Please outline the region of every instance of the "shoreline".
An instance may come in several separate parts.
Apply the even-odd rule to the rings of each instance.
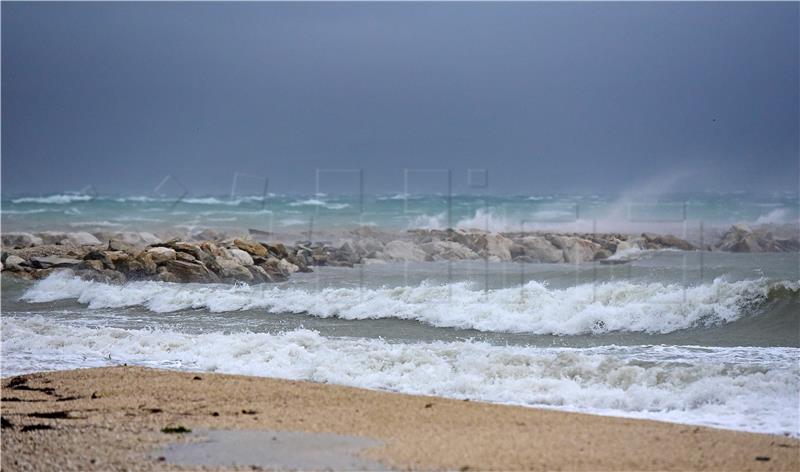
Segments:
[[[182,426],[196,430],[289,431],[312,433],[333,433],[378,441],[379,445],[362,449],[359,458],[399,469],[452,470],[626,469],[638,470],[797,470],[800,466],[800,439],[673,423],[395,393],[329,384],[224,374],[196,373],[125,366],[36,373],[2,380],[3,470],[24,470],[26,466],[67,469],[118,470],[135,465],[136,470],[172,470],[178,466],[158,459],[158,452],[171,442],[198,441],[185,435],[161,433],[161,428]],[[53,429],[22,430],[33,425]]]

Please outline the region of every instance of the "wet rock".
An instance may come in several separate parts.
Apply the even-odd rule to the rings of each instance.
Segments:
[[[139,264],[140,270],[140,275],[143,277],[155,275],[157,272],[157,265],[152,256],[149,252],[145,251],[140,251],[135,257],[135,261]]]
[[[486,254],[490,260],[499,261],[511,261],[511,254],[510,250],[513,245],[513,241],[499,234],[484,234],[485,242],[485,250]],[[482,240],[478,240],[477,245],[482,246],[483,244]]]
[[[117,265],[123,266],[132,258],[129,254],[123,251],[102,251],[103,256],[102,260],[106,268],[113,270],[117,270]],[[120,269],[124,270],[124,267],[120,267]]]
[[[693,245],[686,241],[673,235],[656,235],[649,233],[643,233],[642,236],[647,244],[648,248],[655,249],[673,248],[676,249],[689,251],[696,249]]]
[[[600,249],[599,245],[588,240],[580,238],[576,236],[549,235],[545,238],[557,248],[562,250],[564,261],[570,263],[578,263],[591,261],[595,260],[595,253]]]
[[[116,239],[110,239],[108,245],[108,249],[114,251],[122,251],[132,255],[134,255],[138,252],[136,248],[132,245],[120,240]]]
[[[218,255],[222,254],[222,248],[218,247],[215,243],[209,242],[204,242],[199,244],[188,242],[171,242],[168,246],[177,252],[181,252],[189,254],[199,261],[205,262],[209,260],[207,256],[210,255]],[[207,252],[204,247],[208,249]]]
[[[522,249],[522,256],[526,257],[528,261],[532,262],[555,263],[564,262],[564,255],[562,249],[558,248],[544,237],[540,236],[526,236],[515,241]]]
[[[755,236],[750,228],[746,225],[734,225],[729,231],[725,233],[717,248],[724,251],[737,252],[760,252],[761,248]]]
[[[606,248],[600,247],[597,251],[594,256],[594,261],[598,261],[606,259],[612,255],[612,252]]]
[[[248,269],[232,258],[224,257],[221,256],[216,258],[217,275],[223,280],[248,282],[253,280],[253,275]]]
[[[424,261],[427,257],[426,253],[412,243],[407,241],[395,240],[386,244],[382,251],[384,259],[399,261]]]
[[[269,254],[270,254],[280,259],[287,257],[289,254],[285,245],[279,242],[273,243],[264,243],[264,247],[268,250]]]
[[[278,260],[278,269],[282,272],[288,274],[294,273],[299,271],[300,267],[290,262],[285,259]]]
[[[14,255],[9,255],[5,260],[5,268],[6,270],[18,272],[19,271],[24,271],[24,267],[22,265],[26,263],[24,259],[18,256]]]
[[[164,271],[159,270],[159,274],[164,276],[172,281],[184,282],[207,283],[219,282],[220,278],[212,272],[203,264],[176,260],[169,260],[164,263],[163,267]],[[252,275],[248,272],[249,278],[252,279]]]
[[[471,260],[479,258],[479,255],[469,248],[455,241],[446,241],[439,240],[421,244],[420,248],[427,255],[426,259],[430,259],[435,261]]]
[[[256,242],[248,241],[240,239],[236,239],[232,242],[237,248],[253,256],[257,256],[264,257],[268,254],[267,248],[261,244]]]
[[[155,264],[162,264],[166,262],[171,261],[176,259],[176,252],[173,248],[165,247],[158,246],[147,249],[146,253],[147,252]]]
[[[176,258],[177,260],[181,260],[187,262],[195,262],[198,260],[193,255],[187,252],[180,251],[176,251]]]
[[[102,260],[94,259],[84,259],[75,269],[88,270],[101,271],[105,269],[105,265],[103,264]]]
[[[384,244],[379,240],[373,237],[364,237],[353,242],[354,249],[360,258],[376,258],[378,254],[382,252],[384,248]]]
[[[124,274],[116,271],[107,269],[93,270],[81,269],[83,270],[75,270],[74,274],[82,279],[92,281],[109,284],[120,284],[125,283],[127,279]]]
[[[241,265],[246,266],[252,266],[254,263],[252,256],[247,252],[237,248],[227,250],[231,258]]]
[[[44,244],[42,239],[30,233],[18,232],[13,233],[4,233],[2,236],[2,243],[4,247],[13,248],[25,248]]]
[[[71,267],[79,265],[82,261],[77,259],[65,258],[54,256],[43,256],[41,257],[35,257],[31,258],[30,263],[34,268],[43,269],[50,268]]]
[[[67,233],[64,239],[59,244],[68,244],[66,243],[74,244],[79,246],[96,245],[100,245],[103,243],[93,235],[87,232],[75,232],[73,233]]]

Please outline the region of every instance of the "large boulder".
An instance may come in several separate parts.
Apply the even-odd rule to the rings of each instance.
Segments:
[[[232,242],[237,248],[253,256],[258,256],[263,257],[267,256],[268,252],[266,247],[259,243],[251,241],[247,241],[242,239],[236,239]]]
[[[643,233],[642,236],[646,242],[648,247],[654,249],[662,249],[669,248],[690,251],[696,248],[690,243],[682,239],[670,234],[664,235],[660,235],[649,233]]]
[[[176,260],[168,260],[163,266],[159,268],[159,273],[161,280],[175,282],[186,282],[203,283],[220,282],[219,277],[210,271],[202,264]],[[249,278],[252,279],[252,274]]]
[[[385,259],[399,261],[425,261],[427,256],[423,250],[417,247],[412,242],[398,240],[394,240],[385,245],[382,252]]]
[[[6,233],[2,234],[2,243],[4,247],[11,248],[25,248],[44,244],[43,239],[30,233],[20,232],[14,232],[12,233]]]
[[[353,243],[356,253],[363,258],[375,258],[384,248],[384,244],[379,239],[372,237],[364,237],[360,239],[356,239]]]
[[[243,250],[237,248],[228,249],[228,252],[233,259],[237,261],[240,265],[247,266],[252,266],[254,263],[252,256],[247,252]],[[263,254],[266,255],[266,252]]]
[[[171,261],[176,259],[176,252],[174,249],[167,247],[152,247],[145,251],[156,265],[161,264],[166,262]]]
[[[522,249],[522,255],[533,261],[548,263],[558,263],[564,261],[564,255],[563,250],[558,248],[544,237],[540,236],[527,236],[515,241]]]
[[[419,245],[420,249],[425,252],[428,257],[434,261],[475,259],[479,258],[478,254],[469,248],[455,241],[445,241],[437,240]]]
[[[65,238],[59,244],[73,244],[78,246],[95,245],[100,245],[103,243],[93,235],[87,232],[71,232],[65,234]]]
[[[564,261],[571,263],[578,263],[591,261],[595,260],[595,256],[601,246],[591,241],[576,236],[554,235],[546,236],[546,239],[559,249],[562,250]]]
[[[30,261],[32,266],[38,269],[72,267],[81,264],[81,260],[70,258],[64,258],[56,256],[40,256],[38,257],[32,257]]]
[[[5,260],[4,265],[5,263],[5,269],[11,271],[15,272],[24,271],[23,265],[27,262],[24,259],[16,255],[9,255]]]
[[[488,234],[486,237],[486,252],[490,260],[503,261],[511,261],[511,255],[510,250],[513,245],[513,241],[499,234]]]
[[[101,250],[92,250],[84,256],[84,260],[98,260],[102,262],[105,268],[112,270],[117,270],[117,264],[121,264],[123,265],[133,257],[131,255],[123,251]]]
[[[253,280],[253,275],[247,268],[231,257],[220,256],[215,258],[217,274],[221,279],[228,280],[249,282]]]
[[[278,260],[277,266],[280,271],[285,274],[289,274],[297,272],[301,269],[298,266],[290,262],[285,259]]]
[[[730,230],[724,234],[721,240],[717,245],[717,249],[724,251],[737,252],[762,252],[763,249],[759,243],[758,238],[748,226],[744,224],[737,224],[732,226]]]

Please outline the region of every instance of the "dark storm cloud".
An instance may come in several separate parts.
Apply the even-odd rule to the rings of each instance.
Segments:
[[[646,181],[680,175],[678,186],[695,189],[792,190],[798,182],[798,4],[643,3],[631,4],[420,4],[134,3],[2,3],[2,193],[62,191],[93,184],[101,192],[147,193],[167,174],[175,174],[194,194],[228,192],[234,171],[268,175],[274,192],[314,192],[316,168],[364,168],[367,191],[401,191],[403,168],[453,168],[456,190],[464,188],[467,168],[488,168],[492,192],[619,191]]]

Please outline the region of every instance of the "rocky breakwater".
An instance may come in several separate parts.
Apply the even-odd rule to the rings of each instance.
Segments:
[[[798,229],[796,225],[767,225],[752,229],[747,224],[736,224],[723,234],[720,240],[712,249],[721,251],[754,253],[767,252],[800,252],[800,241],[798,237]]]
[[[284,281],[292,273],[300,271],[311,271],[309,266],[313,261],[313,249],[301,247],[290,247],[280,243],[263,243],[242,239],[234,239],[216,242],[212,241],[190,242],[175,240],[155,243],[139,248],[118,240],[110,240],[107,245],[89,244],[75,244],[64,240],[56,244],[43,244],[23,247],[10,245],[4,235],[4,249],[2,255],[3,270],[24,278],[40,279],[57,270],[69,269],[82,278],[104,282],[121,283],[131,280],[154,280],[168,282],[228,283],[237,282],[258,283]]]
[[[477,230],[412,230],[402,237],[395,234],[366,229],[352,232],[352,238],[345,239],[334,245],[321,245],[319,250],[328,256],[329,265],[351,263],[381,263],[391,261],[421,262],[426,261],[485,260],[497,262],[578,263],[597,261],[624,261],[635,253],[648,250],[669,249],[691,250],[696,249],[691,243],[671,235],[642,234],[637,236],[613,233],[601,234],[538,232],[512,233],[493,233]]]
[[[478,231],[450,230],[419,230],[414,232],[414,238],[433,260],[448,259],[451,255],[465,253],[470,256],[465,259],[487,259],[491,261],[504,261],[550,263],[580,263],[606,260],[617,255],[617,261],[638,251],[666,249],[694,250],[694,246],[686,241],[671,235],[659,235],[646,233],[638,236],[614,233],[562,233],[550,232],[490,233]]]

